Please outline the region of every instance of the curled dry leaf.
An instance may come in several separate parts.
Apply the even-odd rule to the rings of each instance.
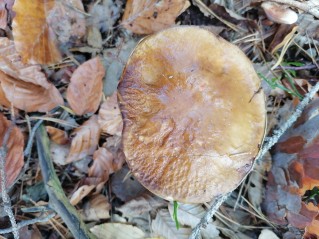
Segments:
[[[78,204],[81,200],[89,194],[95,187],[94,185],[84,185],[80,187],[72,194],[70,201],[71,204],[74,205]]]
[[[61,56],[56,44],[55,36],[47,21],[48,16],[50,15],[50,12],[54,7],[57,1],[53,0],[35,0],[31,1],[27,0],[20,0],[15,2],[13,9],[16,13],[15,17],[12,24],[13,30],[13,35],[15,42],[16,48],[22,58],[23,62],[33,63],[48,64],[55,63],[61,60]]]
[[[177,0],[173,1],[169,0],[128,0],[126,6],[122,22],[125,28],[137,34],[150,34],[159,31],[168,27],[174,25],[176,18],[191,5],[187,0]]]
[[[75,70],[70,80],[71,81],[68,87],[67,92],[66,98],[72,109],[77,115],[82,115],[88,113],[94,113],[98,108],[102,95],[103,84],[102,80],[105,74],[105,70],[101,61],[99,57],[95,57],[79,66],[79,68]]]
[[[110,218],[109,211],[111,208],[111,206],[107,199],[104,195],[98,194],[99,195],[94,195],[90,197],[89,201],[85,203],[83,207],[83,211],[81,214],[84,220],[87,221],[98,221],[101,219],[106,219]]]
[[[11,187],[19,174],[24,164],[23,154],[24,142],[24,138],[19,128],[15,126],[11,126],[12,122],[6,119],[4,115],[0,113],[0,146],[7,146],[7,152],[5,162],[5,170],[7,178],[6,186],[7,188]],[[3,145],[4,138],[7,132],[10,134],[6,143],[6,145]],[[1,184],[0,189],[1,191]]]
[[[48,133],[51,140],[55,143],[60,145],[64,145],[69,143],[69,140],[66,132],[60,129],[50,126],[46,126],[46,129]]]
[[[282,24],[291,24],[295,23],[298,19],[298,14],[289,8],[287,6],[278,4],[278,3],[267,1],[268,2],[263,2],[261,5],[264,10],[266,14],[268,19],[274,22]]]
[[[14,78],[7,75],[0,71],[0,79],[1,87],[6,99],[15,107],[22,110],[29,112],[33,112],[37,111],[42,112],[47,112],[60,105],[63,105],[63,99],[61,95],[52,83],[48,88],[47,88],[20,80]]]
[[[74,161],[80,160],[89,155],[93,155],[93,154],[97,147],[100,136],[100,132],[101,132],[99,124],[98,125],[97,115],[94,115],[82,125],[78,128],[72,133],[73,137],[71,144],[70,152],[67,159],[67,163],[70,163]]]
[[[50,16],[46,19],[48,19],[48,23],[52,28],[58,39],[62,43],[66,43],[70,40],[75,40],[79,39],[85,35],[86,31],[86,22],[84,13],[85,13],[82,1],[80,0],[66,0],[62,1],[56,1],[55,6],[50,13]]]
[[[121,136],[123,127],[123,122],[117,99],[117,92],[114,92],[112,96],[108,97],[105,102],[101,105],[98,116],[98,121],[101,127],[103,133],[106,133],[112,135],[116,135]]]

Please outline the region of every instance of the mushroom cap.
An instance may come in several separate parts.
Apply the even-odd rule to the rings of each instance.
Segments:
[[[134,176],[149,190],[162,198],[189,203],[197,203],[208,202],[216,196],[234,190],[248,173],[252,167],[254,159],[259,151],[259,147],[264,137],[266,115],[264,95],[260,87],[260,80],[254,70],[250,61],[239,48],[206,30],[199,27],[187,26],[180,26],[167,29],[145,38],[138,44],[128,61],[124,70],[118,87],[120,107],[124,121],[123,138],[124,153],[128,164]]]

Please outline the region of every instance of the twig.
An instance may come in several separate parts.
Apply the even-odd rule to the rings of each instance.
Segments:
[[[13,124],[11,123],[6,132],[0,149],[0,164],[1,184],[1,192],[4,209],[10,220],[10,222],[12,226],[12,232],[14,236],[15,239],[19,239],[19,231],[12,209],[11,201],[6,188],[6,184],[7,180],[6,176],[5,165],[7,154],[7,143],[13,127]]]
[[[288,6],[297,8],[310,14],[311,14],[317,18],[319,18],[319,8],[318,4],[316,4],[315,0],[314,2],[310,1],[301,2],[293,0],[261,0],[261,2],[266,1],[275,2],[281,4],[287,5]]]
[[[41,125],[36,132],[36,138],[38,154],[41,171],[46,190],[49,196],[49,204],[52,209],[60,216],[68,228],[75,238],[80,239],[91,239],[96,238],[87,228],[74,207],[70,203],[68,199],[65,195],[60,182],[57,176],[51,159],[49,145],[50,144],[47,133],[43,125]]]
[[[301,114],[304,109],[315,95],[319,89],[319,82],[317,82],[305,96],[303,100],[299,103],[295,110],[286,122],[279,129],[274,131],[273,135],[269,138],[266,138],[265,143],[259,153],[255,160],[255,163],[258,163],[269,150],[273,146],[277,143],[279,139],[293,124],[299,118]],[[221,195],[215,198],[212,205],[209,209],[205,214],[201,220],[192,231],[190,239],[195,239],[199,238],[201,228],[205,227],[222,204],[229,196],[232,193],[230,192],[224,195]]]
[[[28,220],[22,221],[18,223],[17,223],[16,227],[18,230],[26,226],[41,222],[46,222],[52,218],[56,215],[55,213],[51,213],[45,217],[41,217]],[[10,228],[4,229],[0,229],[0,234],[5,234],[10,233],[14,231],[14,228],[12,227]]]

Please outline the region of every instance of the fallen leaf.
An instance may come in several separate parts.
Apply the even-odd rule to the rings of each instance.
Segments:
[[[12,126],[12,122],[6,119],[6,117],[0,112],[0,145],[1,147],[5,146],[7,148],[6,153],[5,164],[6,180],[7,178],[6,184],[6,188],[10,188],[14,183],[22,168],[24,164],[24,158],[23,154],[24,144],[24,139],[23,135],[18,127]],[[9,137],[5,145],[3,145],[4,138],[7,133],[9,133]],[[1,191],[1,184],[0,189]]]
[[[69,143],[69,140],[66,132],[60,129],[50,126],[46,126],[46,129],[48,133],[49,137],[53,142],[57,144],[64,145]]]
[[[67,164],[66,160],[68,156],[70,149],[70,145],[60,145],[53,142],[51,142],[50,145],[50,151],[53,162],[59,165],[65,165]]]
[[[111,135],[115,135],[122,136],[123,122],[117,99],[117,92],[114,92],[112,96],[108,97],[102,104],[99,111],[98,116],[98,121],[101,127],[103,133],[106,133]]]
[[[0,83],[6,99],[15,107],[22,110],[29,112],[33,112],[37,111],[42,112],[47,112],[60,105],[63,105],[63,99],[61,95],[52,83],[48,88],[47,88],[20,80],[11,77],[7,75],[0,71]]]
[[[56,1],[55,5],[47,18],[47,21],[50,27],[51,26],[53,31],[56,35],[58,40],[62,43],[66,43],[70,41],[75,41],[83,37],[86,33],[86,26],[85,11],[81,0],[65,0],[63,1]]]
[[[273,159],[273,165],[269,173],[265,198],[263,205],[269,219],[276,223],[283,225],[289,224],[300,229],[305,230],[304,238],[311,238],[311,235],[319,235],[319,222],[318,218],[319,208],[309,201],[307,205],[302,199],[307,190],[311,190],[315,187],[319,187],[319,133],[318,128],[319,120],[318,113],[319,98],[310,103],[296,123],[281,137],[274,150]]]
[[[61,55],[56,45],[56,38],[51,28],[47,22],[50,12],[54,7],[57,1],[53,0],[35,0],[31,1],[27,0],[20,0],[15,2],[13,9],[16,13],[15,17],[12,24],[13,32],[13,36],[15,41],[15,45],[17,50],[21,56],[24,63],[29,63],[50,64],[58,62],[61,60]]]
[[[67,100],[71,107],[74,112],[78,115],[82,115],[88,113],[94,113],[98,109],[102,96],[103,83],[102,80],[105,74],[105,70],[101,61],[99,57],[95,57],[79,66],[75,71],[72,76],[70,80],[71,81],[68,87],[66,96]]]
[[[41,70],[41,67],[38,65],[34,65],[26,64],[22,63],[20,55],[17,52],[14,45],[14,41],[12,41],[7,38],[2,38],[1,36],[0,41],[0,70],[11,77],[35,84],[41,86],[46,89],[51,87],[52,84],[49,83],[45,75]]]
[[[111,186],[112,190],[111,191],[120,199],[125,202],[126,202],[141,195],[146,192],[146,190],[132,175],[130,176],[128,167],[124,165],[121,169],[112,175]]]
[[[113,160],[114,158],[112,153],[105,148],[102,147],[95,151],[93,155],[93,163],[91,167],[89,168],[88,175],[91,177],[97,177],[101,178],[104,182],[108,181],[109,177],[110,174],[114,173],[116,169],[114,169],[113,164]]]
[[[174,222],[169,213],[168,209],[163,209],[159,211],[158,212],[155,219],[155,220],[152,221],[152,229],[156,234],[165,237],[163,238],[176,239],[188,239],[191,233],[191,228],[187,227],[183,227],[181,226],[178,230],[176,227],[175,220]]]
[[[69,163],[80,160],[85,157],[89,155],[93,155],[98,145],[101,130],[99,124],[98,125],[97,115],[92,115],[91,118],[78,128],[72,133],[73,138],[71,144],[70,152],[69,154],[66,162]]]
[[[19,230],[20,238],[23,239],[42,239],[42,237],[41,233],[35,224],[32,225],[23,227],[20,229]]]
[[[202,206],[201,204],[187,204],[179,203],[179,208],[178,206],[177,214],[178,220],[180,224],[189,226],[192,228],[196,227],[196,226],[200,221],[206,212]],[[209,223],[205,228],[201,230],[201,234],[203,238],[208,239],[213,239],[219,236],[219,231],[216,227],[216,226],[211,223]],[[171,202],[170,204],[169,202],[168,207],[171,217],[173,217],[174,207]]]
[[[140,229],[131,225],[122,223],[107,223],[95,226],[90,229],[93,234],[98,238],[96,239],[141,239],[145,238],[145,233]]]
[[[73,205],[77,205],[82,199],[92,192],[92,190],[96,187],[93,185],[84,185],[80,187],[79,187],[72,195],[70,199],[70,203]]]
[[[149,193],[146,193],[142,195],[129,201],[117,209],[119,211],[126,217],[129,216],[135,217],[143,214],[150,211],[155,210],[160,207],[163,207],[167,205],[167,202],[160,198],[154,195]]]
[[[171,26],[175,24],[175,19],[184,11],[191,5],[187,0],[177,0],[173,1],[169,0],[128,0],[126,3],[126,7],[122,21],[122,25],[126,28],[134,33],[139,34],[150,34],[162,30]]]
[[[111,206],[107,199],[104,195],[98,194],[99,195],[94,195],[84,204],[83,209],[81,215],[85,221],[98,221],[101,219],[106,219],[110,218],[109,211],[111,210]]]

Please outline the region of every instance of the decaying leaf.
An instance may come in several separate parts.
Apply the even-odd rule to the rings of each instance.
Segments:
[[[26,226],[22,228],[19,230],[20,236],[21,239],[41,239],[43,238],[40,231],[39,230],[35,224],[31,225],[33,226]]]
[[[154,195],[149,193],[146,193],[142,195],[129,201],[117,209],[118,210],[125,216],[130,216],[135,217],[139,215],[141,215],[146,212],[151,212],[149,211],[155,210],[160,207],[163,207],[167,205],[167,202],[160,198]]]
[[[99,195],[94,195],[84,204],[82,213],[81,214],[84,220],[89,221],[98,221],[101,219],[106,219],[110,218],[109,210],[111,209],[111,206],[107,199],[104,195],[98,194]]]
[[[191,5],[187,0],[177,0],[173,1],[169,0],[129,0],[126,2],[126,6],[122,22],[123,26],[129,30],[137,34],[150,34],[159,31],[168,27],[174,25],[176,18]]]
[[[68,87],[67,92],[66,98],[72,109],[77,115],[82,115],[88,113],[93,113],[97,110],[102,97],[103,84],[102,80],[105,74],[105,70],[101,61],[99,57],[95,57],[79,66],[73,74],[70,80],[71,81]]]
[[[37,111],[42,112],[47,112],[60,105],[63,105],[63,99],[61,95],[54,85],[50,84],[48,88],[45,88],[41,86],[13,78],[7,75],[0,71],[0,79],[1,87],[6,99],[15,107],[22,110],[29,112],[33,112]]]
[[[158,235],[160,235],[166,238],[175,239],[188,239],[191,233],[191,228],[187,227],[181,227],[178,229],[176,229],[176,225],[172,218],[167,209],[163,209],[159,211],[158,212],[154,221],[152,221],[152,228],[154,232]]]
[[[6,186],[8,188],[12,186],[20,172],[24,164],[24,158],[23,154],[24,144],[24,138],[19,128],[15,126],[13,126],[11,121],[7,120],[5,116],[0,113],[0,147],[6,146],[7,150],[5,162],[5,170],[7,179]],[[8,132],[9,136],[5,145],[3,145],[4,141],[4,138]],[[1,191],[1,184],[0,189]]]
[[[41,86],[48,89],[51,85],[48,81],[45,75],[41,70],[41,67],[38,65],[34,65],[26,64],[22,63],[20,55],[17,52],[14,45],[14,41],[12,41],[7,38],[0,38],[0,70],[11,77],[35,84]]]
[[[66,43],[71,40],[71,41],[75,41],[79,39],[84,36],[86,32],[86,28],[85,13],[82,1],[80,0],[65,0],[63,1],[57,1],[54,7],[47,18],[48,23],[52,28],[53,31],[56,35],[58,40],[62,43]]]
[[[311,236],[319,234],[319,222],[318,218],[319,208],[311,202],[306,203],[301,199],[307,190],[312,190],[315,186],[319,188],[319,129],[318,131],[319,117],[318,111],[319,103],[318,98],[309,105],[294,126],[287,131],[281,138],[277,144],[273,158],[273,165],[270,173],[269,173],[265,200],[263,206],[269,218],[276,223],[284,225],[289,224],[300,229],[305,229],[306,232],[303,238],[312,238]]]
[[[95,226],[90,229],[93,234],[99,239],[141,239],[145,238],[145,233],[140,229],[131,225],[122,223],[106,223],[99,225]]]
[[[114,92],[112,96],[108,97],[105,102],[101,105],[98,116],[98,121],[101,127],[103,133],[106,133],[112,135],[116,135],[121,136],[123,127],[123,122],[117,99],[117,92]]]
[[[69,143],[69,140],[66,132],[60,129],[50,126],[46,126],[46,129],[48,133],[51,140],[57,144],[64,145]]]
[[[63,145],[57,144],[53,142],[51,142],[50,145],[50,151],[53,162],[59,165],[65,165],[67,164],[66,160],[68,156],[70,149],[70,145]]]
[[[179,203],[179,206],[177,211],[178,219],[178,220],[180,224],[189,226],[193,229],[200,221],[200,220],[204,215],[206,211],[204,209],[201,204],[187,204]],[[201,230],[201,234],[203,238],[208,239],[213,239],[219,236],[219,232],[215,225],[211,223],[209,223],[205,228]],[[174,207],[171,202],[168,206],[169,211],[172,218],[172,216],[174,211]]]
[[[67,163],[80,160],[89,155],[93,155],[98,145],[101,130],[99,124],[98,125],[97,115],[94,115],[82,125],[78,128],[72,133],[73,137],[71,144],[71,147],[70,152],[67,159]]]
[[[20,0],[15,2],[13,9],[16,13],[15,17],[12,24],[15,43],[16,48],[22,58],[23,62],[45,64],[55,63],[61,60],[61,56],[56,44],[55,36],[52,30],[48,24],[47,19],[50,14],[49,12],[54,8],[56,1],[54,0],[35,0],[31,1],[27,0]]]

